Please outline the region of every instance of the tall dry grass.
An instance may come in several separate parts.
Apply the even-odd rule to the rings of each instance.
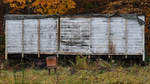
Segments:
[[[0,74],[0,84],[150,84],[150,65],[144,66],[140,66],[136,65],[128,67],[116,66],[113,65],[106,62],[102,60],[98,60],[92,63],[87,62],[87,59],[83,57],[84,58],[77,57],[77,61],[76,64],[74,63],[73,62],[71,67],[66,67],[58,66],[56,74],[52,69],[50,76],[49,74],[48,76],[48,70],[44,69],[40,69],[36,70],[32,68],[24,69],[18,71],[14,70],[2,70]]]

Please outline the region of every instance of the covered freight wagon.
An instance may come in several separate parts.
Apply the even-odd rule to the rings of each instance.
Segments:
[[[126,55],[124,56],[131,55],[138,55],[142,56],[144,62],[145,58],[145,35],[144,31],[145,27],[144,25],[145,21],[145,16],[141,15],[133,14],[122,14],[118,15],[108,14],[94,14],[90,15],[84,15],[62,16],[55,16],[33,15],[6,15],[5,18],[5,33],[6,37],[5,38],[6,44],[5,57],[7,60],[8,54],[22,54],[22,57],[24,57],[24,54],[37,54],[39,58],[41,53],[42,54],[48,54],[48,55],[52,54],[73,55],[80,55],[78,54],[87,55]]]

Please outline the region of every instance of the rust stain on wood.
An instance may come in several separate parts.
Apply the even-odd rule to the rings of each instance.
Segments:
[[[109,54],[114,54],[115,52],[115,45],[113,45],[112,38],[110,37],[114,34],[111,33],[111,18],[108,18],[108,44]]]
[[[112,41],[109,41],[109,54],[115,54],[115,44],[114,46]]]

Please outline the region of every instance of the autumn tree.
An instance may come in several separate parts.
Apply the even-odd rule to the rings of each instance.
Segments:
[[[63,14],[69,10],[70,9],[76,8],[75,7],[76,3],[72,0],[5,0],[3,1],[7,4],[9,4],[10,8],[11,8],[10,13],[19,13],[24,10],[25,11],[27,9],[31,9],[34,13],[39,14],[46,14],[50,15],[55,14]]]

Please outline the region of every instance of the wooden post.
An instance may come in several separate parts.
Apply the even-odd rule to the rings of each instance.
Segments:
[[[58,17],[57,28],[57,52],[61,51],[60,50],[60,41],[61,37],[60,30],[61,32],[60,26],[61,22],[60,24],[60,16]]]
[[[89,21],[89,31],[88,29],[89,37],[89,46],[88,55],[89,53],[88,57],[87,57],[88,59],[88,63],[90,63],[91,55],[89,54],[92,54],[91,51],[92,40],[91,36],[93,35],[91,34],[92,22],[91,24],[92,20],[90,16]]]
[[[54,69],[55,74],[57,72],[57,68],[52,68],[48,67],[48,72],[49,76],[51,73],[51,69]]]
[[[88,54],[91,54],[91,50],[92,40],[92,36],[91,38],[92,35],[91,33],[92,29],[91,31],[92,27],[92,22],[91,24],[92,20],[93,19],[89,18],[89,51],[90,53]]]
[[[143,34],[142,32],[143,39],[143,59],[141,60],[145,61],[145,25],[144,24],[142,29],[143,31],[142,30]],[[145,22],[146,20],[146,18],[144,17]]]
[[[112,52],[111,45],[112,47],[111,40],[111,25],[110,21],[111,23],[111,18],[109,16],[108,21],[108,53],[111,54],[112,54]]]
[[[57,70],[57,69],[58,68],[54,68],[55,74]]]
[[[51,71],[49,67],[48,69],[48,75],[49,73],[49,76]]]
[[[8,22],[4,21],[5,33],[5,60],[7,60],[8,56],[7,43],[7,38],[8,40],[7,35],[7,31],[8,31],[7,27],[7,23]],[[6,25],[5,26],[5,24],[6,24]]]
[[[22,20],[22,59],[24,56],[24,20]]]
[[[40,58],[40,18],[38,21],[38,58]]]
[[[125,59],[127,59],[128,46],[128,31],[127,27],[128,23],[127,19],[125,19]]]

